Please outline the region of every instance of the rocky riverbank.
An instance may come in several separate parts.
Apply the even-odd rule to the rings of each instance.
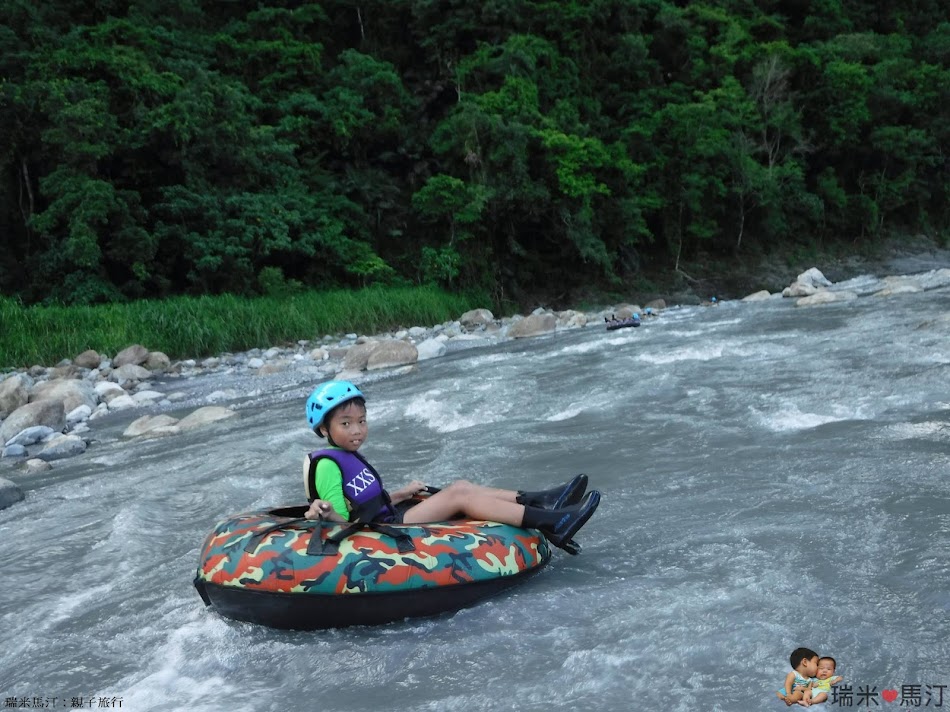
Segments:
[[[93,434],[99,420],[115,414],[138,415],[124,428],[124,439],[172,437],[222,419],[240,416],[233,403],[252,390],[263,390],[269,377],[311,383],[328,378],[365,379],[368,372],[411,367],[416,363],[453,352],[515,339],[530,338],[569,329],[605,329],[605,321],[639,315],[647,328],[652,317],[658,317],[667,306],[663,299],[642,305],[624,303],[590,312],[537,309],[532,314],[498,319],[487,309],[473,309],[453,321],[429,327],[416,326],[386,334],[327,336],[318,341],[300,340],[294,345],[171,362],[166,355],[134,344],[112,357],[89,350],[52,367],[36,366],[0,376],[0,441],[2,462],[24,476],[53,468],[55,462],[84,453],[96,439]],[[855,279],[833,284],[815,267],[801,274],[779,294],[761,291],[746,296],[742,301],[790,298],[803,308],[868,296],[887,298],[950,286],[950,269],[943,267],[911,275]],[[0,478],[0,509],[22,499],[23,494],[13,482]],[[210,390],[224,379],[235,386]],[[700,303],[715,307],[721,302],[711,298]],[[165,411],[191,411],[178,418]]]

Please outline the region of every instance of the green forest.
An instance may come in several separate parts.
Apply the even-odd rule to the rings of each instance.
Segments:
[[[527,290],[563,291],[588,285],[610,289],[652,268],[673,271],[704,254],[727,258],[814,242],[859,246],[890,234],[922,232],[946,241],[950,208],[950,12],[944,0],[737,0],[675,1],[384,0],[305,2],[221,0],[59,1],[5,0],[0,6],[0,295],[28,304],[89,304],[186,295],[272,295],[297,290],[426,285],[508,299]]]

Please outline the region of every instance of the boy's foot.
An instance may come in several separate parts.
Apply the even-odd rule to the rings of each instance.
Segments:
[[[600,501],[600,493],[595,490],[588,493],[580,503],[562,510],[562,515],[554,525],[545,526],[540,528],[550,543],[571,553],[576,554],[578,550],[576,545],[573,541],[573,537],[589,519],[597,508]]]
[[[536,492],[520,492],[516,501],[520,504],[531,506],[547,510],[561,509],[575,504],[580,501],[586,490],[588,479],[585,474],[576,475],[569,483],[548,490]]]
[[[579,503],[585,494],[588,482],[588,478],[586,474],[579,474],[572,479],[563,489],[560,495],[554,503],[552,509],[561,509]]]
[[[572,539],[568,541],[563,543],[560,548],[566,552],[571,555],[576,555],[580,554],[582,550],[582,546],[578,543]]]

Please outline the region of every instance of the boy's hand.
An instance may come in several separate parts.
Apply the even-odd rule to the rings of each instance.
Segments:
[[[426,485],[419,480],[414,480],[398,490],[399,496],[398,501],[404,501],[411,498],[426,489]]]
[[[318,519],[325,519],[332,511],[332,507],[329,502],[321,500],[314,500],[311,504],[304,516],[307,519],[313,520]]]
[[[417,480],[414,480],[405,486],[405,490],[409,493],[409,496],[413,496],[421,492],[426,489],[426,485],[422,482]]]

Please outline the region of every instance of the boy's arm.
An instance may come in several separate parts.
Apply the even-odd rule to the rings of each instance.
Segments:
[[[833,676],[830,680],[830,685],[836,685],[840,683],[843,679],[843,677],[841,676]]]
[[[425,489],[426,485],[419,480],[413,480],[412,482],[390,493],[390,497],[392,504],[398,504],[411,498]]]
[[[350,515],[342,485],[342,473],[338,465],[332,460],[328,458],[323,458],[317,464],[315,480],[319,498],[330,503],[336,513],[342,517],[344,521],[349,521]]]
[[[791,688],[795,678],[795,674],[793,670],[787,674],[784,685],[783,690],[786,696],[791,695]]]

